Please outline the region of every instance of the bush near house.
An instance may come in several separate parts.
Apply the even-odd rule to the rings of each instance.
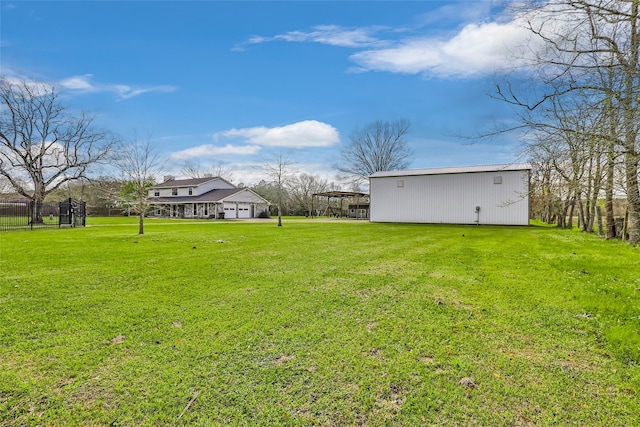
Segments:
[[[637,248],[575,232],[542,227],[505,227],[374,224],[361,221],[292,220],[277,228],[273,222],[232,222],[148,220],[146,234],[138,237],[135,218],[92,218],[87,228],[0,233],[0,344],[0,425],[458,425],[638,425],[640,410],[640,318],[640,255]]]

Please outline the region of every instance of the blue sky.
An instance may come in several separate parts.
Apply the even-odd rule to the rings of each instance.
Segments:
[[[223,162],[233,171],[234,182],[255,183],[260,177],[254,165],[280,151],[293,162],[292,169],[334,179],[342,145],[348,142],[350,133],[374,121],[406,119],[412,122],[408,140],[414,152],[412,168],[516,162],[517,140],[516,134],[471,144],[459,135],[473,135],[515,118],[509,107],[488,97],[504,68],[512,63],[508,57],[527,37],[497,1],[287,1],[233,2],[211,1],[0,1],[0,65],[3,76],[56,84],[69,108],[96,112],[98,124],[125,138],[150,137],[159,151],[167,155],[172,172],[178,175],[183,161],[199,162],[202,166]]]

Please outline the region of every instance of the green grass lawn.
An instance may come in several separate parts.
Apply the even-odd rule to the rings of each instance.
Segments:
[[[0,232],[0,425],[320,425],[324,426],[435,425],[640,425],[640,249],[577,232],[545,227],[510,227],[373,224],[363,221],[288,220],[279,228],[272,222],[146,220],[146,234],[138,237],[136,218],[89,218],[87,228]]]

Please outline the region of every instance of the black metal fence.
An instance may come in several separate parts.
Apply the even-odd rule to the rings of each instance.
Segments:
[[[40,203],[27,200],[4,200],[0,199],[0,230],[30,229],[68,226],[72,227],[85,226],[86,222],[86,206],[85,202],[73,199],[68,199],[62,202],[44,203]]]

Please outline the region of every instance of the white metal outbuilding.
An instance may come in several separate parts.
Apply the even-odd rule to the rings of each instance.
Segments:
[[[529,179],[531,167],[529,164],[501,164],[499,165],[485,165],[378,172],[370,176],[370,221],[377,222],[439,223],[456,224],[529,225]]]

